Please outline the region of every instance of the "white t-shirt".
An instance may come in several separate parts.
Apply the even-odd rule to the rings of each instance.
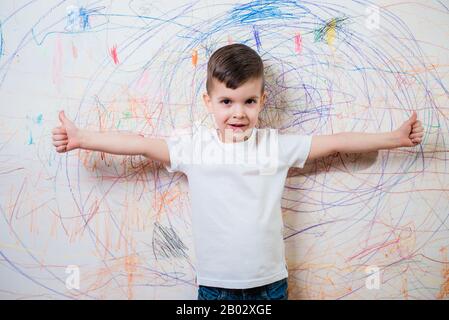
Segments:
[[[283,225],[281,209],[281,199],[288,170],[292,166],[303,167],[310,151],[312,135],[285,134],[281,135],[274,129],[253,129],[250,137],[245,142],[231,143],[221,142],[216,131],[196,124],[192,129],[193,133],[174,136],[166,139],[169,150],[171,165],[166,169],[170,172],[181,171],[187,175],[189,185],[192,213],[192,225],[196,257],[197,281],[199,285],[227,288],[241,289],[262,286],[287,277],[283,237]]]

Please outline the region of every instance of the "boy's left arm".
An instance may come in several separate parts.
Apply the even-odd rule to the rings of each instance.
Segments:
[[[375,133],[344,132],[330,135],[322,135],[312,136],[311,149],[307,161],[310,161],[322,157],[337,153],[361,153],[380,150],[381,149],[389,149],[401,147],[412,147],[421,143],[424,134],[421,122],[417,120],[417,115],[414,111],[412,116],[397,129],[391,132]]]

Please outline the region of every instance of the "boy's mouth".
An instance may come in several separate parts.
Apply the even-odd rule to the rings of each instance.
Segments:
[[[244,131],[246,129],[247,125],[245,124],[228,124],[227,127],[228,128],[232,129],[234,131]]]

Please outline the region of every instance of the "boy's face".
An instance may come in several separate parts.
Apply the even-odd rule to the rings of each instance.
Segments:
[[[261,94],[262,78],[251,79],[236,89],[227,88],[225,84],[213,78],[213,91],[209,96],[206,92],[202,95],[209,113],[213,113],[216,127],[219,129],[221,141],[226,143],[241,142],[247,139],[250,135],[253,129],[257,124],[259,114],[263,107],[266,97],[266,93]]]

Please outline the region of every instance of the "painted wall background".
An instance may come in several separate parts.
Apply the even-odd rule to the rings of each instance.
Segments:
[[[189,198],[186,176],[170,173],[142,157],[127,157],[80,150],[61,155],[55,152],[51,139],[51,129],[58,124],[57,114],[62,108],[78,126],[94,130],[120,130],[163,138],[177,129],[189,128],[193,121],[208,120],[202,102],[208,56],[218,47],[235,42],[245,43],[259,52],[266,65],[268,100],[264,124],[292,133],[321,134],[348,131],[380,132],[395,129],[416,109],[426,131],[422,146],[363,154],[343,154],[318,160],[300,170],[291,170],[282,199],[291,299],[447,299],[449,294],[449,170],[448,165],[449,1],[250,1],[11,1],[0,2],[0,299],[196,299],[195,256],[192,242]]]

